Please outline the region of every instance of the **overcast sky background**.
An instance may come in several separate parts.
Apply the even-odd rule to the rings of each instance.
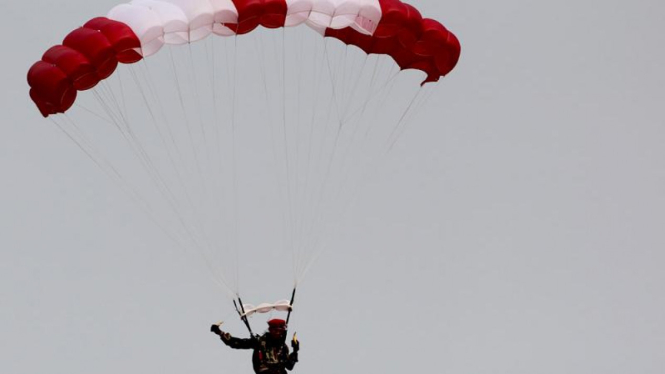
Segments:
[[[370,192],[360,197],[344,229],[299,290],[298,307],[291,327],[303,342],[297,373],[550,373],[657,374],[665,372],[665,109],[665,27],[665,3],[658,1],[500,1],[412,1],[426,16],[438,19],[459,36],[464,50],[458,67],[439,86],[417,123],[411,126],[368,185]],[[230,351],[206,330],[211,322],[230,317],[228,330],[242,337],[244,327],[233,319],[226,301],[185,255],[173,247],[106,177],[38,112],[28,97],[25,75],[30,65],[75,27],[96,15],[104,15],[116,1],[3,2],[3,46],[0,142],[0,372],[6,373],[251,373],[250,353]],[[277,295],[253,302],[273,301],[288,295]],[[260,289],[263,279],[245,285]]]

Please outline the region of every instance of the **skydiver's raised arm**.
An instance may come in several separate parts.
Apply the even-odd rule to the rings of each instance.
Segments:
[[[256,348],[258,341],[253,338],[237,338],[232,336],[228,333],[221,330],[218,325],[212,325],[210,331],[220,336],[221,340],[228,346],[235,349],[252,349]]]
[[[257,344],[257,339],[251,338],[237,338],[232,336],[228,333],[223,332],[220,336],[221,340],[228,346],[235,349],[255,349]]]

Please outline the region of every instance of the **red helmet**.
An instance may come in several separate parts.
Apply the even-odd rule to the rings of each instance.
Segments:
[[[286,326],[286,321],[281,319],[272,319],[267,322],[269,326],[269,328],[281,328],[286,329],[287,325]]]

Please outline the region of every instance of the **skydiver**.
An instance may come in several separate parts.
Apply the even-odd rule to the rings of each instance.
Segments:
[[[288,369],[290,372],[298,361],[299,342],[294,334],[291,344],[293,352],[289,354],[289,349],[285,343],[287,332],[287,326],[285,321],[280,319],[273,319],[267,322],[269,326],[268,331],[261,336],[257,336],[245,339],[233,337],[228,333],[221,330],[219,324],[212,324],[210,331],[220,336],[221,340],[228,346],[235,349],[253,349],[252,361],[254,370],[256,374],[286,374]]]

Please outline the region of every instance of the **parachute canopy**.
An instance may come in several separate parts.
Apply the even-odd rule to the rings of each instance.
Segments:
[[[202,40],[211,35],[230,36],[248,33],[260,26],[271,28],[291,27],[304,24],[326,37],[336,38],[346,44],[356,46],[368,54],[389,55],[401,69],[417,69],[426,73],[425,83],[438,81],[455,67],[460,55],[460,45],[457,38],[436,20],[424,18],[415,7],[397,0],[133,0],[128,3],[119,5],[110,10],[106,17],[94,18],[66,36],[61,45],[52,46],[28,71],[30,95],[44,117],[67,111],[76,100],[77,92],[90,89],[114,73],[119,63],[130,64],[157,53],[164,45],[186,44]]]

